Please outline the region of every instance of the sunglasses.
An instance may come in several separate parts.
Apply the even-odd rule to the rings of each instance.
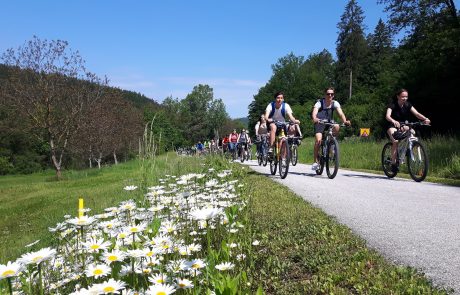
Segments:
[[[326,93],[326,95],[330,96],[334,96],[334,93]]]

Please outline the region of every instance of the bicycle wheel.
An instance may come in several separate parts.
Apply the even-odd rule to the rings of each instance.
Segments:
[[[393,143],[389,142],[384,145],[382,152],[381,158],[382,164],[382,168],[384,172],[387,177],[392,178],[396,176],[397,175],[397,171],[392,169],[392,155],[391,157],[392,151],[392,144]]]
[[[339,148],[337,140],[333,137],[328,143],[327,147],[326,162],[326,172],[329,178],[332,179],[335,177],[338,171],[339,167]]]
[[[261,166],[263,162],[263,157],[262,153],[258,153],[257,155],[258,165]]]
[[[298,152],[297,145],[292,145],[291,148],[291,163],[293,166],[297,166],[296,165],[298,161]]]
[[[270,162],[270,172],[273,176],[274,175],[276,174],[276,170],[278,167],[278,152],[275,145],[275,147],[273,149],[273,156],[272,154],[271,159],[267,160]]]
[[[429,163],[424,146],[420,142],[414,141],[416,142],[412,142],[412,147],[407,154],[407,162],[409,173],[413,180],[417,182],[423,181],[427,175]]]
[[[318,152],[319,160],[319,167],[315,171],[317,175],[322,175],[324,169],[325,161],[325,157],[324,152],[325,148],[324,147],[325,143],[324,139],[323,142],[322,142]]]
[[[280,145],[280,149],[279,154],[280,152],[279,170],[279,174],[281,178],[282,179],[286,178],[289,170],[290,158],[290,152],[289,145],[287,140],[282,140]]]

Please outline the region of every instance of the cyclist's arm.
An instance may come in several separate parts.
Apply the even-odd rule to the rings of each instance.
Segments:
[[[295,126],[298,133],[298,135],[301,139],[302,138],[302,134],[300,128],[300,127],[297,123]]]
[[[386,116],[385,117],[387,121],[393,124],[396,128],[400,128],[400,126],[399,122],[395,120],[391,117],[392,111],[392,109],[391,108],[387,108]]]
[[[421,120],[426,124],[430,124],[431,121],[426,117],[420,113],[412,106],[410,110],[412,114],[417,117],[417,118]]]
[[[288,113],[288,116],[291,121],[297,124],[300,124],[300,121],[295,119],[295,118],[292,113]]]
[[[317,116],[319,109],[316,107],[314,107],[312,113],[312,117],[311,115],[313,123],[316,123],[320,120],[317,117]]]
[[[258,136],[259,135],[258,132],[260,124],[260,122],[257,122],[255,126],[255,135]]]
[[[345,115],[341,108],[337,108],[337,112],[339,115],[342,121],[345,125],[349,125],[352,123],[348,120],[347,120]]]

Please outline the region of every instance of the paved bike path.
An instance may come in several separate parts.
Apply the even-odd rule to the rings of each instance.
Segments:
[[[401,178],[390,179],[385,176],[340,169],[335,179],[328,179],[325,172],[320,176],[315,174],[310,165],[298,164],[289,168],[289,173],[286,179],[281,179],[278,174],[270,176],[269,166],[258,166],[255,160],[244,163],[251,168],[290,188],[294,192],[350,228],[354,232],[366,240],[369,246],[377,250],[389,260],[399,264],[412,266],[423,272],[437,285],[454,289],[456,294],[460,294],[460,188],[426,182],[419,183]]]

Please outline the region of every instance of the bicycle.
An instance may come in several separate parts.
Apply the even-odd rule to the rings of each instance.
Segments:
[[[260,146],[257,152],[257,158],[259,166],[263,165],[264,167],[267,165],[268,159],[268,135],[266,134],[262,135],[261,136],[261,140],[256,143],[257,145],[261,145]]]
[[[245,160],[249,160],[248,149],[248,144],[244,142],[240,142],[242,143],[238,143],[238,152],[240,156],[241,163],[243,163]]]
[[[290,148],[291,162],[292,166],[296,166],[296,165],[298,161],[298,148],[301,138],[297,136],[289,136],[288,139]]]
[[[323,132],[321,145],[318,152],[319,154],[319,166],[316,170],[317,176],[323,174],[324,166],[326,166],[326,171],[328,178],[333,179],[337,174],[339,167],[339,147],[338,142],[333,133],[333,127],[336,123],[334,121],[324,120],[319,120],[319,123],[326,125],[326,127]],[[345,124],[340,124],[341,127],[345,127]]]
[[[429,162],[425,147],[424,146],[415,135],[415,131],[412,127],[421,126],[429,126],[428,124],[424,124],[421,122],[410,123],[412,122],[400,122],[400,127],[408,126],[410,130],[402,131],[397,131],[392,135],[399,142],[398,145],[396,159],[396,163],[393,164],[392,157],[392,142],[387,142],[384,146],[382,152],[382,167],[385,175],[390,178],[394,178],[398,172],[401,164],[404,164],[407,160],[408,171],[412,179],[417,182],[421,182],[426,178],[429,166]]]
[[[288,123],[276,121],[274,123],[276,124],[277,130],[275,138],[275,143],[273,149],[273,154],[268,160],[270,163],[270,171],[272,175],[276,175],[277,168],[279,168],[278,172],[281,178],[282,179],[286,178],[288,173],[290,161],[290,152],[289,145],[286,134],[288,133],[286,127]]]

